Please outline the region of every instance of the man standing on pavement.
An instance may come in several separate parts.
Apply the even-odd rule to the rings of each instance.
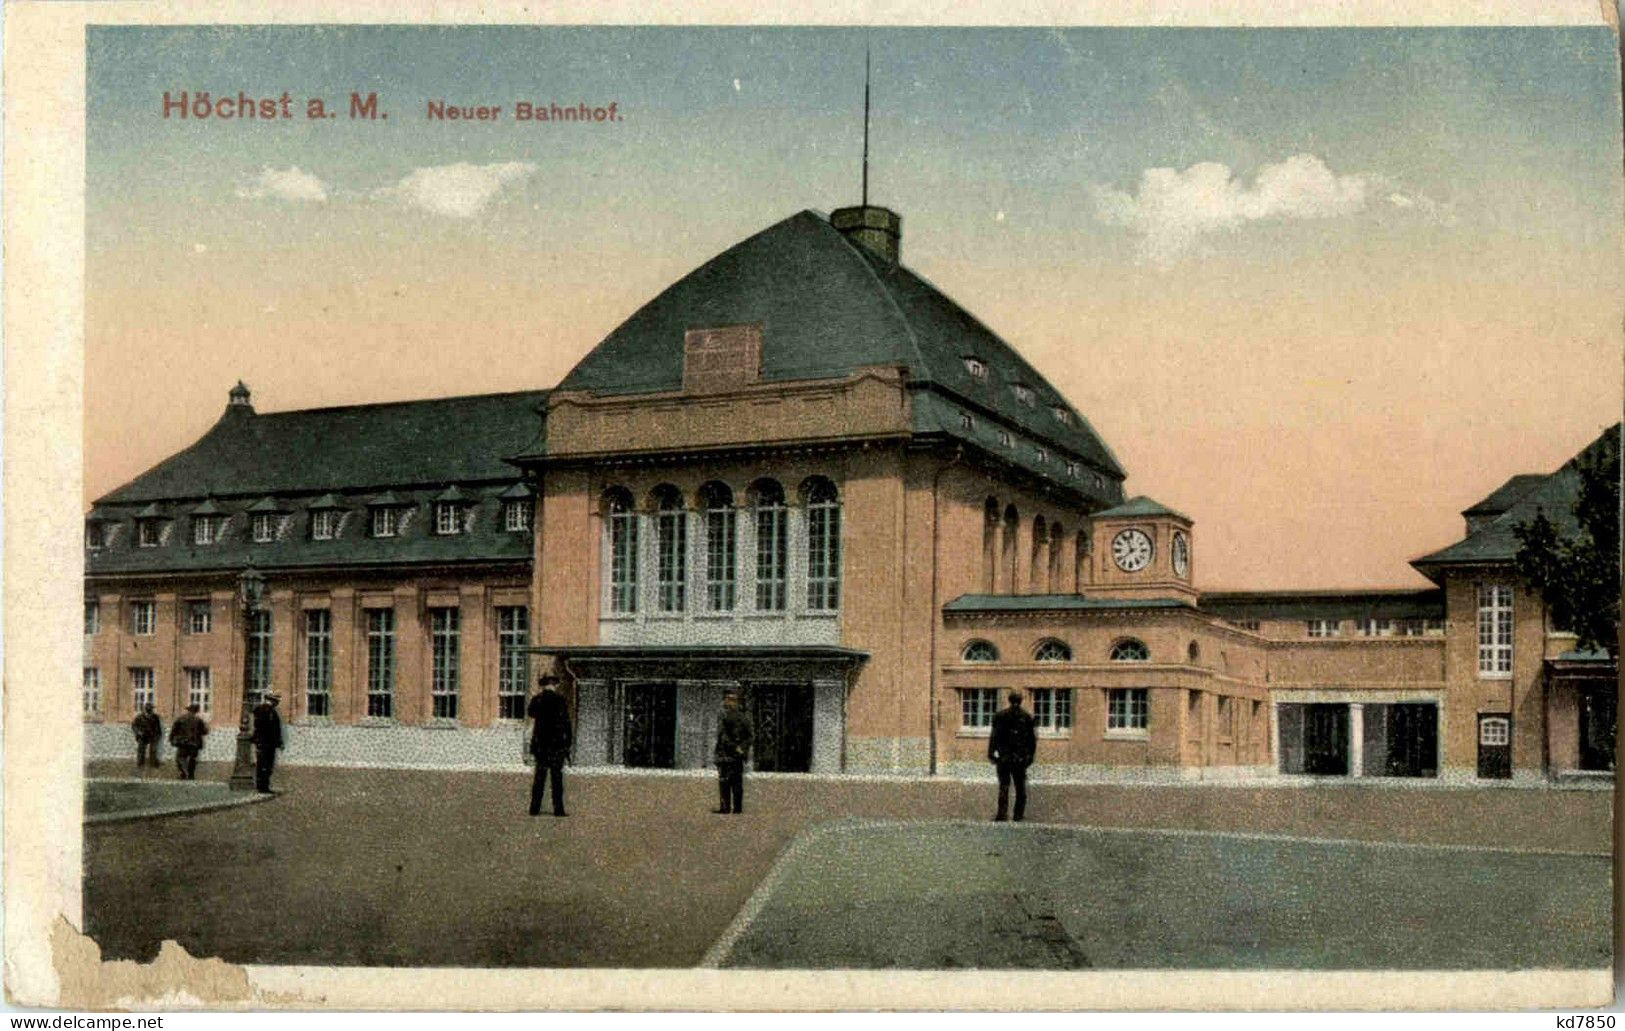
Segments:
[[[195,779],[198,757],[209,729],[204,720],[199,715],[200,705],[190,704],[183,715],[176,720],[170,732],[169,741],[176,751],[175,759],[180,778],[186,780]]]
[[[715,812],[721,814],[741,814],[743,810],[744,763],[749,756],[753,738],[753,731],[749,718],[742,712],[738,692],[729,691],[724,697],[724,707],[719,723],[714,755],[719,777],[720,806]]]
[[[153,704],[149,702],[143,705],[142,709],[133,719],[131,725],[137,746],[137,762],[138,770],[144,766],[159,767],[158,754],[163,732],[160,718],[155,712]]]
[[[996,766],[999,785],[995,821],[1006,821],[1010,786],[1014,783],[1015,795],[1013,820],[1023,821],[1026,801],[1026,772],[1033,761],[1036,748],[1035,719],[1021,707],[1022,695],[1018,690],[1008,694],[1009,706],[993,716],[987,756]]]
[[[573,731],[569,706],[558,689],[560,679],[551,673],[538,677],[539,692],[530,700],[526,714],[535,722],[529,748],[535,762],[529,809],[530,816],[540,815],[545,782],[551,774],[553,813],[555,817],[565,817],[563,767],[570,755],[573,744]]]
[[[256,790],[261,793],[272,793],[270,783],[276,759],[276,754],[283,746],[282,724],[277,707],[281,697],[275,693],[267,693],[263,700],[253,711],[253,740],[256,756]]]

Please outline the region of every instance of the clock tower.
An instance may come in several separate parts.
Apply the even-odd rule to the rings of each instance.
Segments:
[[[1147,497],[1141,496],[1096,514],[1092,520],[1093,581],[1085,592],[1096,597],[1118,597],[1138,600],[1167,597],[1195,603],[1198,595],[1192,585],[1193,564],[1191,519]]]

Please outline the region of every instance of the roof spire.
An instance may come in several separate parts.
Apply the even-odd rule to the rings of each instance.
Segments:
[[[871,102],[870,71],[870,47],[866,42],[865,65],[865,84],[863,130],[862,176],[861,206],[868,207],[869,130]]]

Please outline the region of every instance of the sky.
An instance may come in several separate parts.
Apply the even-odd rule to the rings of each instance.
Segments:
[[[802,209],[827,210],[859,201],[864,47],[874,55],[869,199],[903,215],[902,260],[1012,343],[1090,420],[1129,472],[1128,492],[1150,495],[1194,518],[1194,575],[1203,589],[1420,586],[1407,561],[1461,537],[1460,512],[1516,473],[1553,470],[1622,415],[1621,132],[1616,42],[1606,29],[811,29],[532,27],[91,27],[87,45],[85,502],[110,490],[205,433],[241,378],[261,411],[551,386],[616,325],[666,285],[740,239]],[[290,119],[165,118],[164,93],[289,100]],[[616,110],[601,123],[514,121],[519,101]],[[429,102],[503,106],[495,121],[431,120]],[[377,93],[380,119],[349,118],[350,92]],[[323,98],[337,117],[307,119],[308,99]]]

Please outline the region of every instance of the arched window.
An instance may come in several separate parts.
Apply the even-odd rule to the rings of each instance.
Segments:
[[[736,605],[737,585],[737,555],[736,514],[732,490],[724,484],[712,481],[700,489],[700,502],[705,511],[707,608],[712,611],[732,611]]]
[[[612,488],[605,492],[606,531],[610,556],[610,611],[616,613],[635,613],[637,609],[638,585],[638,518],[630,493],[622,488]]]
[[[1112,661],[1126,662],[1149,661],[1149,651],[1144,643],[1136,639],[1126,638],[1115,643],[1111,650],[1110,657]]]
[[[788,553],[787,513],[784,490],[775,480],[759,480],[752,486],[752,505],[755,517],[756,539],[756,609],[763,611],[782,611],[786,608]]]
[[[674,486],[662,485],[651,494],[656,512],[656,601],[658,610],[664,612],[681,612],[685,608],[687,565],[687,530],[686,511],[681,493]]]
[[[964,662],[996,662],[1000,659],[996,646],[985,640],[975,640],[968,643],[962,651],[962,657]]]
[[[1000,510],[996,498],[988,497],[984,506],[983,545],[983,589],[986,594],[996,594],[997,558],[997,538],[1000,520]]]
[[[1065,642],[1055,639],[1046,639],[1038,644],[1034,652],[1035,661],[1042,662],[1067,662],[1072,660],[1072,652],[1070,648]]]
[[[1030,551],[1029,574],[1027,585],[1028,593],[1043,593],[1043,584],[1042,577],[1044,549],[1047,532],[1047,522],[1041,514],[1034,518]]]
[[[1090,564],[1090,540],[1086,529],[1080,529],[1076,535],[1075,541],[1074,562],[1075,566],[1074,573],[1075,588],[1076,593],[1082,593],[1085,586],[1091,583]]]
[[[1188,663],[1194,665],[1200,661],[1200,648],[1198,642],[1193,640],[1189,643],[1188,650]]]
[[[1048,581],[1048,593],[1064,593],[1065,585],[1062,575],[1062,548],[1065,537],[1065,531],[1059,523],[1052,523],[1049,530]]]
[[[808,534],[807,543],[807,608],[813,611],[833,611],[840,607],[841,509],[837,489],[831,481],[822,477],[812,477],[802,485],[802,494],[806,505]]]
[[[1014,505],[1007,505],[1004,514],[1002,531],[1001,554],[1003,589],[1002,593],[1011,594],[1017,593],[1016,578],[1017,560],[1017,539],[1019,531],[1019,514]]]

